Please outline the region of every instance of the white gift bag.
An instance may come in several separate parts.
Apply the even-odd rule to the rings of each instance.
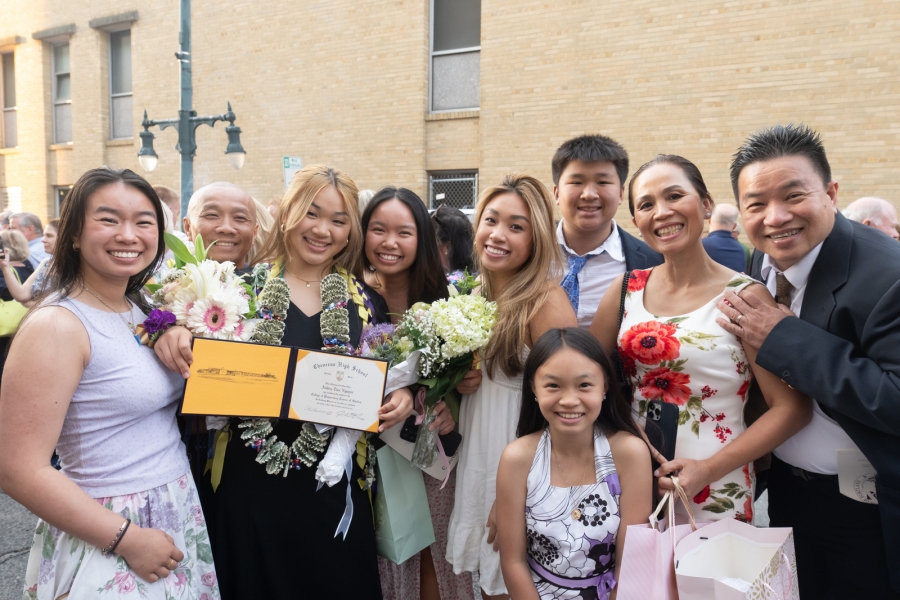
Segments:
[[[723,519],[690,534],[678,542],[675,552],[675,569],[679,600],[800,600],[792,528],[757,528],[733,519]]]

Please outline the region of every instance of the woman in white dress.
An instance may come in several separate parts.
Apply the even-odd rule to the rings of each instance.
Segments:
[[[478,571],[483,598],[507,598],[499,557],[493,546],[496,533],[492,509],[496,495],[496,475],[502,450],[515,438],[521,398],[522,372],[529,347],[548,329],[577,326],[573,310],[560,286],[562,258],[553,223],[553,201],[547,189],[535,178],[524,175],[509,175],[499,184],[482,192],[476,213],[475,251],[482,282],[482,294],[498,304],[498,321],[482,362],[484,377],[478,390],[462,398],[459,427],[463,437],[458,467],[455,503],[450,521],[447,557],[456,572]]]

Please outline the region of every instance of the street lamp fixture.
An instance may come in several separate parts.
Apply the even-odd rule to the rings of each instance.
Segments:
[[[142,146],[138,153],[138,159],[141,166],[146,172],[151,172],[156,168],[158,161],[158,156],[154,150],[153,145],[154,134],[149,131],[149,127],[146,110],[144,113],[144,119],[142,124],[146,129],[139,134],[142,142]]]
[[[145,109],[142,124],[144,131],[140,132],[142,146],[138,153],[138,159],[141,166],[147,172],[153,171],[158,163],[158,156],[153,147],[154,134],[150,132],[150,128],[156,126],[162,130],[169,127],[178,128],[178,142],[175,149],[181,154],[181,194],[182,214],[187,215],[187,206],[193,191],[193,158],[196,152],[196,129],[203,124],[213,127],[217,121],[227,121],[231,124],[226,127],[228,142],[225,153],[230,165],[239,170],[244,164],[246,153],[240,142],[241,129],[234,124],[236,117],[228,101],[226,114],[198,117],[192,106],[193,89],[191,80],[190,13],[190,0],[180,0],[181,25],[180,40],[180,51],[174,54],[180,63],[181,79],[181,108],[178,112],[178,118],[161,120],[149,120]]]

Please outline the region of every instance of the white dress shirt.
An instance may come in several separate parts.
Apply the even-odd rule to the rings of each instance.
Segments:
[[[837,460],[837,451],[843,449],[857,449],[856,445],[838,423],[825,414],[817,401],[813,400],[813,418],[807,426],[774,450],[774,454],[784,462],[811,472],[829,475],[836,475],[838,471]],[[822,247],[821,243],[802,259],[782,273],[792,285],[790,310],[799,317],[810,273]],[[761,276],[774,298],[776,291],[776,275],[779,271],[769,256],[765,254],[761,269]]]
[[[612,231],[603,244],[583,255],[589,258],[577,276],[579,287],[579,297],[577,315],[578,326],[585,330],[589,328],[602,297],[614,279],[625,272],[626,268],[624,252],[617,226],[614,221],[611,223]],[[580,256],[567,246],[563,231],[563,222],[560,221],[557,228],[557,239],[565,255],[563,278],[570,272],[568,256]]]

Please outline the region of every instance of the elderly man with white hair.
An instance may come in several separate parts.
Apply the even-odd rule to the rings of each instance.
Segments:
[[[737,221],[739,216],[738,209],[730,204],[715,205],[709,220],[710,225],[707,237],[702,240],[704,248],[709,256],[718,263],[737,272],[745,272],[747,263],[745,248],[734,238],[733,233],[738,227]]]
[[[875,197],[863,197],[856,200],[846,207],[842,212],[846,218],[876,229],[882,232],[896,240],[900,240],[900,231],[898,231],[898,221],[897,210],[889,201]]]
[[[258,227],[257,218],[257,207],[252,197],[240,187],[226,182],[217,182],[204,186],[193,193],[188,205],[187,214],[183,220],[184,232],[192,242],[197,235],[201,235],[205,245],[213,244],[208,253],[209,258],[218,262],[232,261],[238,269],[245,267],[248,253],[254,242]]]

